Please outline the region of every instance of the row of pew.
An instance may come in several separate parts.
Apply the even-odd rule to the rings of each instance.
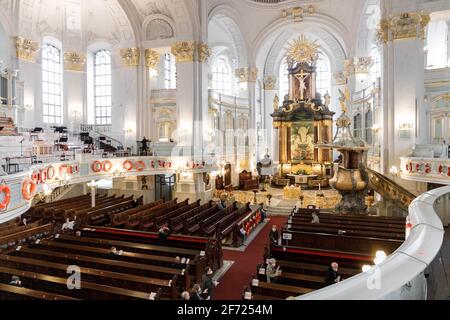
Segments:
[[[167,202],[159,201],[125,211],[110,215],[108,221],[99,220],[89,223],[94,226],[105,226],[113,228],[153,232],[157,232],[162,227],[168,227],[171,233],[185,235],[219,239],[223,244],[238,247],[243,243],[244,239],[242,232],[243,228],[249,233],[262,221],[255,218],[260,216],[259,210],[252,210],[248,204],[239,208],[236,202],[222,210],[216,203],[211,201],[203,205],[198,201],[189,204],[189,199],[179,203],[177,199]]]
[[[361,272],[364,265],[373,265],[376,251],[382,250],[389,254],[396,250],[402,243],[405,237],[405,219],[400,218],[340,215],[320,212],[314,206],[291,214],[281,233],[281,241],[278,245],[272,243],[266,247],[266,251],[262,263],[256,266],[255,275],[249,284],[244,288],[243,299],[266,300],[282,300],[302,295],[326,287],[326,273],[332,262],[338,262],[340,275],[345,280]],[[270,258],[274,258],[281,271],[275,282],[270,284],[267,280],[266,269]],[[312,212],[319,215],[320,223],[312,223]]]

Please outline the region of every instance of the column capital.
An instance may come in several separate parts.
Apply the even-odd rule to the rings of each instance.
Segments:
[[[207,63],[212,53],[212,51],[210,47],[209,47],[207,43],[198,43],[197,45],[198,61],[202,63]]]
[[[277,86],[278,78],[275,76],[266,76],[264,79],[264,90],[269,91],[273,91],[277,90]]]
[[[259,70],[257,69],[259,68],[239,68],[235,70],[235,74],[238,79],[238,83],[255,83],[257,79]]]
[[[65,52],[64,54],[65,70],[69,71],[82,72],[83,72],[85,67],[86,61],[86,57],[84,54],[75,52]]]
[[[159,65],[160,57],[159,53],[151,49],[145,49],[145,63],[146,67],[150,69],[157,70]]]
[[[394,15],[386,19],[381,20],[378,32],[378,39],[380,43],[385,44],[388,42],[404,39],[412,39],[417,38],[422,40],[425,39],[425,29],[430,21],[430,15],[422,12],[408,12]]]
[[[135,67],[139,66],[140,62],[140,57],[141,53],[139,48],[123,48],[125,49],[120,49],[120,55],[122,59],[122,62],[125,67]]]
[[[171,50],[172,54],[176,57],[177,63],[192,62],[194,62],[194,57],[196,49],[196,45],[194,41],[178,41],[173,44]]]
[[[344,60],[344,70],[343,75],[346,77],[350,77],[351,75],[358,74],[369,74],[371,66],[373,65],[373,61],[371,57],[355,57],[355,58]]]
[[[16,36],[18,37],[15,37],[16,51],[17,56],[19,59],[31,62],[35,62],[35,58],[36,54],[40,47],[39,43],[33,41],[20,36]]]

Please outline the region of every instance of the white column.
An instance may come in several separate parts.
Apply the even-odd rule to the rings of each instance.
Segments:
[[[265,136],[264,141],[265,145],[263,147],[263,152],[265,153],[267,147],[269,150],[269,154],[274,160],[275,155],[273,143],[275,143],[275,141],[273,135],[273,119],[271,115],[274,111],[274,99],[277,94],[277,90],[264,90],[264,114],[263,112],[264,118],[264,130]],[[277,140],[275,144],[279,144]],[[280,99],[280,105],[282,100]]]

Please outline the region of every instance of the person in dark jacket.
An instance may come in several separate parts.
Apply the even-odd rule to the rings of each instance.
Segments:
[[[195,284],[192,289],[191,291],[190,298],[191,301],[197,301],[202,300],[201,293],[201,288],[199,284]]]
[[[203,294],[205,294],[206,298],[205,300],[213,300],[214,294],[214,289],[219,283],[213,280],[212,278],[213,274],[213,271],[210,266],[205,268],[205,273],[202,278],[202,284],[201,286],[203,290]]]
[[[275,226],[274,224],[270,232],[269,237],[272,244],[278,244],[279,235],[276,224]]]
[[[171,267],[174,269],[183,269],[183,266],[181,262],[181,259],[178,255],[176,258],[175,256],[174,262],[173,262]]]
[[[338,283],[342,280],[341,274],[339,272],[339,268],[338,263],[334,262],[333,262],[328,269],[326,273],[326,276],[325,281],[327,286],[329,286]]]

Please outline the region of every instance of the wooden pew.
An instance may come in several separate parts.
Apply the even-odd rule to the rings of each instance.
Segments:
[[[201,200],[199,200],[195,202],[174,210],[168,212],[158,217],[156,217],[155,222],[156,228],[160,228],[162,226],[168,226],[169,224],[169,220],[174,217],[176,217],[184,213],[191,211],[191,210],[199,207],[200,205]]]
[[[69,290],[67,287],[67,274],[62,277],[58,277],[51,275],[34,272],[30,272],[25,270],[14,268],[0,266],[0,282],[4,283],[10,280],[12,276],[19,276],[22,283],[22,287],[28,288],[34,290],[44,290],[49,293],[58,294],[62,294],[79,299],[96,300],[149,300],[150,293],[120,288],[86,281],[82,277],[80,290]]]
[[[156,220],[160,217],[165,215],[166,214],[178,209],[188,207],[189,199],[186,199],[185,201],[178,203],[172,204],[165,208],[162,208],[153,212],[153,214],[142,217],[141,222],[139,226],[139,230],[146,231],[156,231],[157,227]]]
[[[163,200],[160,200],[146,205],[131,209],[123,212],[110,214],[110,218],[109,218],[111,222],[109,226],[112,227],[116,228],[121,227],[125,227],[128,217],[134,214],[150,209],[157,207],[163,204]]]
[[[38,227],[41,225],[41,221],[39,221],[25,225],[21,225],[19,226],[9,227],[8,229],[0,231],[0,238],[3,237],[9,236],[9,235],[17,233],[28,230],[33,228]]]
[[[356,221],[348,219],[342,219],[342,216],[330,217],[325,217],[319,216],[320,222],[322,224],[338,224],[352,226],[359,226],[364,227],[377,228],[387,230],[395,230],[399,232],[404,232],[405,228],[405,224],[393,224],[387,221],[380,220],[374,221],[364,221],[356,220]],[[288,221],[292,221],[292,223],[297,222],[299,223],[304,222],[311,222],[312,218],[309,216],[300,216],[296,215],[290,217]]]
[[[133,208],[139,207],[143,200],[143,196],[139,198],[133,201],[133,199],[121,202],[99,209],[93,208],[92,211],[88,211],[82,218],[83,222],[90,225],[104,225],[110,223],[110,215],[115,213],[119,213]]]
[[[337,262],[341,268],[348,268],[354,270],[362,270],[363,265],[372,265],[375,252],[371,255],[351,252],[325,249],[319,249],[308,247],[282,246],[274,245],[270,245],[268,256],[275,258],[277,260],[315,264],[323,266],[329,266],[333,262]]]
[[[361,254],[370,255],[375,254],[376,251],[383,250],[388,255],[392,253],[400,247],[405,240],[401,240],[383,239],[370,237],[346,235],[330,234],[296,231],[283,230],[282,234],[289,234],[292,236],[292,240],[283,240],[283,243],[290,246],[299,246],[313,248],[324,249],[333,248],[334,250],[348,252],[356,252]]]
[[[81,201],[90,199],[90,195],[85,195],[77,197],[76,197],[69,199],[62,200],[50,203],[41,203],[33,206],[29,209],[25,215],[26,216],[37,218],[41,218],[43,217],[42,212],[43,214],[44,209],[51,208],[64,205],[64,204],[71,203],[78,203]],[[97,199],[99,198],[98,196]]]
[[[221,244],[216,238],[208,239],[203,237],[199,237],[182,235],[170,235],[165,245],[180,248],[185,248],[197,250],[199,253],[199,264],[201,262],[204,266],[209,265],[215,270],[220,269],[223,265],[223,256]],[[120,230],[109,228],[97,228],[85,227],[81,229],[81,234],[84,236],[103,239],[120,240],[142,243],[160,245],[158,234],[149,232],[130,230]],[[203,259],[204,256],[207,259]]]
[[[160,209],[167,208],[177,203],[177,199],[174,200],[170,201],[169,201],[151,208],[140,211],[134,214],[128,216],[127,221],[125,225],[125,229],[138,229],[141,224],[142,219],[146,217],[154,214],[160,210]]]
[[[295,296],[294,297],[314,291],[313,289],[301,287],[279,284],[263,282],[257,280],[252,282],[251,291],[253,296],[253,300],[270,300],[285,299],[291,296]]]
[[[80,267],[81,279],[94,283],[99,283],[119,288],[144,292],[157,292],[161,287],[164,296],[173,299],[177,299],[178,293],[176,288],[177,276],[173,276],[173,278],[168,280],[123,274],[104,270]],[[67,271],[70,265],[19,257],[0,255],[0,265],[25,271],[41,273],[63,278],[67,276]]]
[[[87,208],[91,208],[91,199],[85,199],[84,201],[80,201],[75,203],[70,203],[59,206],[54,206],[43,210],[43,218],[49,220],[54,219],[59,220],[63,220],[67,217],[74,217],[69,214],[74,211],[83,209]],[[124,196],[117,198],[114,196],[110,197],[103,197],[96,200],[96,205],[99,206],[105,203],[109,203],[124,198]]]
[[[33,244],[31,247],[20,250],[30,251],[32,249],[45,250],[49,252],[53,252],[59,255],[72,254],[77,255],[81,255],[86,257],[111,258],[111,249],[106,249],[81,245],[56,242],[49,240],[43,240],[38,243]],[[171,268],[174,262],[174,257],[149,254],[144,254],[126,251],[125,251],[120,255],[114,256],[115,260],[134,263],[167,267]],[[186,270],[194,274],[196,283],[201,283],[201,279],[204,272],[204,267],[207,265],[197,264],[195,259],[191,259],[180,256],[180,258],[184,258],[187,263]]]
[[[16,246],[31,240],[35,240],[42,237],[46,236],[52,233],[54,228],[53,224],[48,224],[39,226],[28,229],[9,235],[0,238],[0,245]]]
[[[182,290],[189,290],[191,286],[191,280],[189,274],[189,265],[187,265],[185,269],[175,269],[171,267],[164,267],[121,261],[116,259],[117,255],[109,254],[108,258],[87,256],[75,254],[63,254],[56,252],[28,247],[24,247],[14,253],[14,256],[33,259],[42,260],[70,265],[75,265],[87,268],[92,268],[142,276],[170,280],[171,280],[175,274],[179,280],[179,284]]]
[[[19,287],[17,286],[5,284],[0,283],[0,300],[11,300],[15,301],[20,300],[51,300],[49,301],[80,300],[75,298],[74,298],[57,294],[48,293],[48,292]]]
[[[219,211],[213,215],[208,217],[199,223],[199,232],[197,233],[203,234],[208,233],[208,230],[212,225],[214,229],[213,231],[215,230],[215,226],[217,222],[225,216],[237,211],[238,210],[237,206],[237,202],[236,202],[224,209]]]
[[[362,230],[357,227],[351,227],[339,225],[327,224],[321,224],[302,223],[300,224],[296,223],[292,223],[287,225],[286,229],[290,231],[299,231],[319,233],[328,234],[341,234],[347,236],[354,236],[369,237],[383,239],[405,240],[405,233],[386,232],[376,231],[369,229],[364,229]]]
[[[213,207],[213,203],[214,202],[210,201],[209,202],[199,207],[190,210],[185,213],[179,215],[171,218],[168,221],[169,229],[174,233],[182,233],[186,220],[190,219],[203,214],[203,212],[204,212]]]
[[[214,205],[214,206],[207,210],[197,215],[186,220],[183,226],[183,230],[182,232],[183,234],[192,235],[196,233],[200,228],[200,222],[209,217],[214,216],[219,212],[221,211],[218,206],[219,205]]]

